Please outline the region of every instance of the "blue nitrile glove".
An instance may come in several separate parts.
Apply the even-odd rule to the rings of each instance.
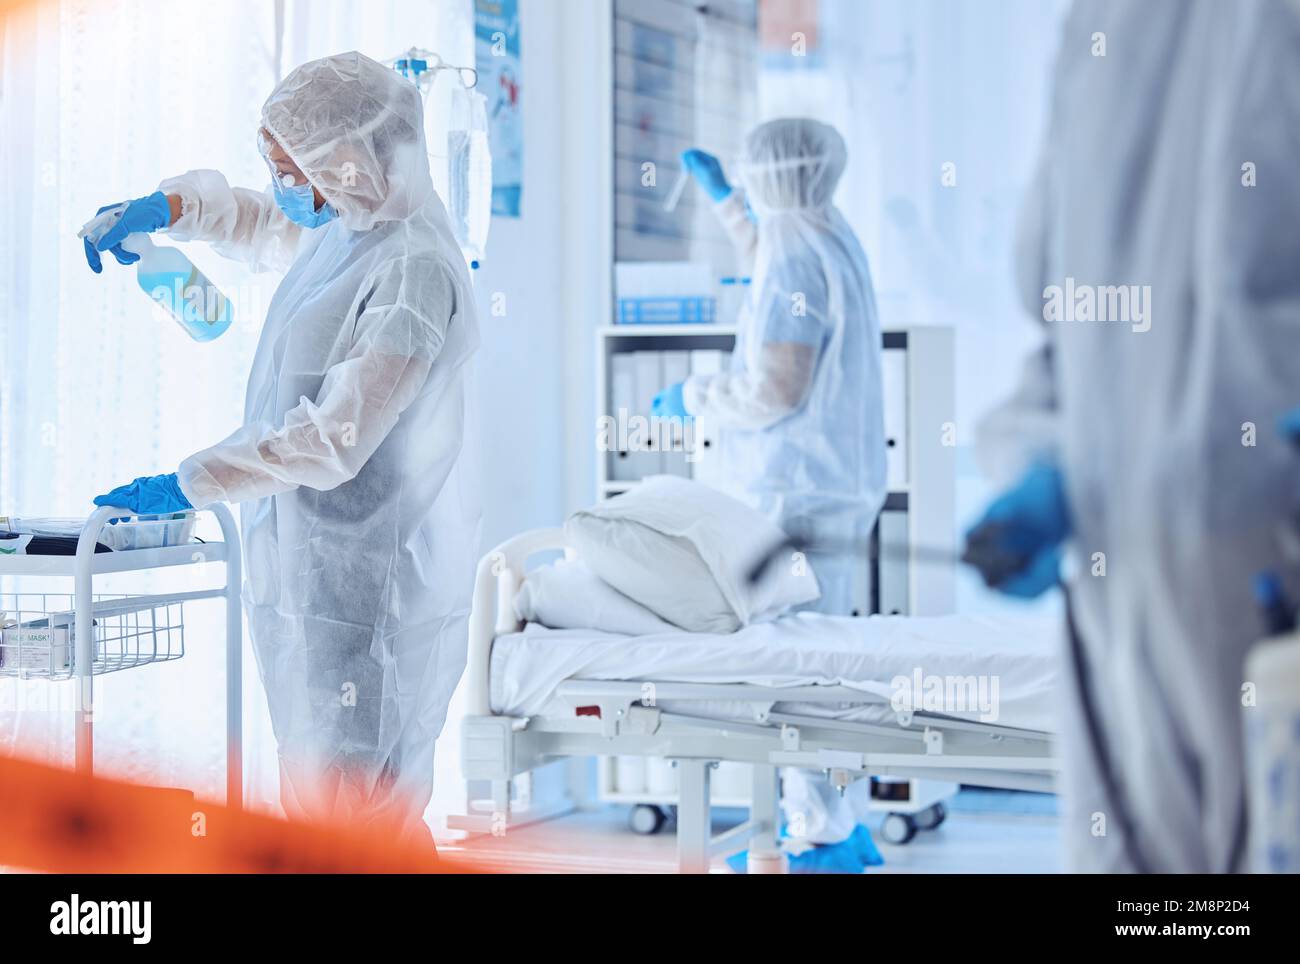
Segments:
[[[145,515],[163,515],[194,508],[180,489],[176,472],[162,475],[139,477],[129,484],[117,487],[93,500],[95,505],[124,508]]]
[[[831,875],[858,875],[864,873],[868,865],[862,858],[851,841],[847,840],[839,843],[814,845],[799,853],[786,855],[786,872],[792,875],[826,874]],[[748,874],[748,850],[733,855],[726,860],[728,867],[737,874]]]
[[[652,400],[651,415],[661,417],[691,417],[684,406],[683,383],[677,383],[660,391]]]
[[[138,255],[121,248],[121,242],[131,233],[150,233],[169,226],[171,219],[170,206],[166,196],[160,190],[146,197],[126,202],[121,218],[99,237],[86,236],[83,240],[87,260],[91,270],[98,274],[103,270],[99,253],[109,249],[121,265],[129,265],[140,259]],[[100,214],[123,205],[119,203],[100,208],[96,213]]]
[[[1254,591],[1270,635],[1281,635],[1294,630],[1297,622],[1297,610],[1287,597],[1279,576],[1270,570],[1255,574]],[[1295,408],[1285,414],[1278,422],[1279,434],[1300,452],[1300,408]],[[1293,530],[1300,528],[1300,517],[1294,517],[1291,523]]]
[[[1300,407],[1290,411],[1279,420],[1279,430],[1283,437],[1289,441],[1294,446],[1300,449]]]
[[[880,866],[885,863],[884,859],[874,842],[868,827],[860,823],[855,826],[847,842],[854,847],[859,857],[866,866]]]
[[[714,202],[720,202],[731,194],[732,188],[726,179],[720,163],[716,157],[698,149],[688,149],[681,154],[681,163]]]
[[[1293,632],[1296,627],[1296,609],[1287,596],[1281,580],[1277,573],[1269,569],[1256,573],[1253,582],[1254,595],[1268,636],[1280,636]]]
[[[1040,463],[1029,470],[1015,486],[993,501],[981,519],[967,533],[962,560],[978,569],[989,587],[1020,598],[1035,598],[1058,583],[1062,544],[1070,534],[1072,529],[1061,471],[1053,465]]]

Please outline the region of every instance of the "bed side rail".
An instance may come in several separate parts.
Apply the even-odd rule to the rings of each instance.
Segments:
[[[506,540],[483,556],[477,565],[469,625],[466,673],[470,715],[491,716],[489,669],[492,643],[497,635],[517,631],[521,628],[514,609],[515,597],[524,578],[526,561],[539,552],[563,550],[567,558],[576,558],[573,549],[566,545],[562,528],[555,527],[528,531]]]

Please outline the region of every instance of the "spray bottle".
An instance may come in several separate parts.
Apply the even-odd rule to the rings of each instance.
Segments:
[[[231,324],[233,313],[231,304],[213,283],[176,247],[155,245],[147,233],[131,233],[122,242],[123,248],[140,256],[135,264],[137,284],[149,297],[168,312],[192,339],[201,342],[210,341],[220,336]],[[94,218],[82,228],[79,236],[101,237],[120,216],[122,208],[116,208]]]
[[[1248,652],[1244,667],[1243,714],[1250,834],[1250,869],[1256,872],[1300,873],[1300,634],[1296,629],[1296,610],[1284,594],[1279,579],[1272,573],[1261,573],[1255,579],[1255,593],[1269,634]]]

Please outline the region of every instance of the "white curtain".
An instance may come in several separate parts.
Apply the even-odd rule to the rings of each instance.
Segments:
[[[245,381],[264,314],[279,277],[249,273],[197,243],[183,246],[190,258],[226,293],[237,309],[235,324],[216,342],[197,345],[172,320],[160,319],[128,270],[108,256],[98,277],[88,269],[76,231],[102,205],[149,194],[164,176],[199,167],[221,169],[233,183],[258,187],[269,175],[254,145],[261,104],[279,77],[305,59],[354,48],[382,60],[412,46],[436,49],[450,62],[472,64],[471,0],[425,3],[252,0],[31,0],[7,7],[0,28],[0,434],[0,515],[86,516],[93,496],[136,476],[173,471],[185,456],[226,436],[241,420]],[[184,660],[101,677],[97,684],[96,771],[192,788],[217,799],[224,789],[224,664],[219,603],[187,606]],[[0,679],[0,750],[70,764],[72,740],[69,685]],[[264,698],[245,638],[246,773],[252,803],[274,808],[278,781]],[[96,589],[131,593],[214,584],[221,573],[210,565],[152,577],[115,577]],[[70,585],[2,579],[0,591],[70,591]]]

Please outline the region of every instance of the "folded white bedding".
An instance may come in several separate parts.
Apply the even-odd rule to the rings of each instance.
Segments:
[[[649,476],[627,493],[573,513],[564,524],[566,540],[594,575],[670,624],[691,632],[730,632],[759,619],[770,618],[819,597],[819,585],[806,559],[770,567],[756,583],[749,582],[750,569],[785,538],[779,526],[751,507],[708,486],[679,476]]]
[[[555,629],[590,628],[605,632],[637,636],[676,631],[674,627],[597,577],[579,561],[560,559],[554,563],[538,567],[528,573],[515,599],[515,611],[520,620]]]
[[[749,683],[769,686],[840,685],[889,699],[904,696],[922,710],[937,681],[946,703],[938,710],[946,715],[1039,731],[1054,731],[1060,636],[1055,622],[1034,618],[993,618],[970,616],[849,618],[800,612],[723,635],[676,631],[631,637],[582,629],[552,630],[534,624],[495,640],[491,658],[491,703],[496,712],[520,716],[567,710],[554,699],[555,688],[566,679],[714,683]],[[893,715],[889,705],[871,707],[806,704],[799,711],[852,719],[886,719]],[[704,715],[732,715],[715,706]]]

